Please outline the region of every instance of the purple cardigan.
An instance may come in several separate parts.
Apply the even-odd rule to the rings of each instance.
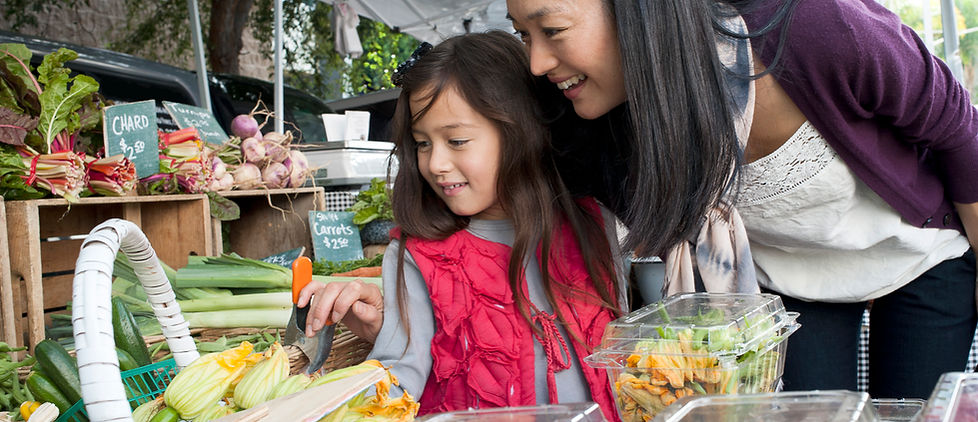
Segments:
[[[945,64],[928,52],[924,44],[909,27],[901,24],[900,18],[872,0],[800,0],[789,24],[783,52],[774,74],[785,91],[855,174],[908,221],[920,227],[952,228],[964,231],[951,202],[969,203],[978,202],[978,110],[970,104],[968,93],[955,79]],[[772,33],[752,41],[755,50],[765,64],[770,64],[777,48],[779,32],[776,28]],[[764,7],[744,16],[750,30],[755,31],[767,22],[779,1],[769,1]]]

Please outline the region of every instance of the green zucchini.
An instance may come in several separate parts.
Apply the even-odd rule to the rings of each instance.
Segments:
[[[174,408],[170,407],[165,407],[154,415],[150,422],[178,422],[180,419],[178,412]]]
[[[35,347],[35,365],[40,365],[42,371],[71,404],[82,398],[78,370],[75,361],[61,345],[51,339],[46,339],[39,342]]]
[[[69,401],[53,383],[41,374],[33,371],[26,379],[26,384],[36,401],[42,402],[52,402],[62,414],[69,409],[73,403]]]
[[[118,357],[120,373],[126,371],[139,368],[140,366],[130,354],[118,347],[116,347],[117,359]]]
[[[133,316],[126,307],[123,301],[116,297],[112,297],[111,301],[112,305],[112,320],[114,339],[117,347],[128,353],[141,367],[152,363],[151,357],[147,346],[141,334]]]

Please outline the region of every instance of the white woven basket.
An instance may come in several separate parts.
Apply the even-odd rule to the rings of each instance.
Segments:
[[[139,227],[127,220],[111,219],[94,228],[83,243],[76,265],[72,295],[72,324],[82,395],[89,419],[94,422],[111,421],[132,421],[132,415],[121,378],[114,340],[111,314],[111,290],[113,266],[117,252],[121,249],[131,262],[136,275],[145,290],[174,358],[178,371],[200,357],[189,331],[189,326],[182,316],[173,291],[150,243]]]

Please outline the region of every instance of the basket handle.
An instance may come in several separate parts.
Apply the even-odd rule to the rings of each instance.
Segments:
[[[72,322],[82,393],[88,415],[92,421],[132,421],[132,415],[121,379],[115,347],[111,314],[111,283],[115,257],[120,249],[128,257],[141,284],[145,290],[172,353],[178,370],[187,366],[199,356],[187,323],[182,316],[173,291],[158,260],[156,253],[139,227],[133,223],[122,219],[111,219],[94,228],[83,243],[76,264],[72,290]]]

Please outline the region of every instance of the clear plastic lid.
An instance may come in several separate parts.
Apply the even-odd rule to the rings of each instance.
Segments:
[[[645,350],[659,354],[673,354],[687,356],[704,356],[736,358],[750,351],[755,351],[792,332],[785,327],[797,326],[794,322],[798,314],[786,312],[779,296],[768,294],[700,293],[687,293],[668,297],[657,303],[648,305],[608,324],[605,329],[600,346],[588,360],[594,367],[615,366],[616,357]],[[664,345],[678,342],[685,346],[680,350],[669,352],[670,346]]]
[[[879,420],[876,411],[870,403],[868,394],[841,390],[831,391],[788,392],[742,395],[691,396],[683,398],[661,412],[654,418],[655,422],[712,422],[716,421],[733,422],[858,422],[875,422]]]
[[[918,420],[925,422],[962,422],[967,421],[971,422],[978,421],[978,373],[950,372],[942,375],[931,394]]]
[[[920,414],[927,401],[919,399],[873,399],[872,403],[876,409],[880,417],[880,422],[907,422],[914,421],[918,414]]]
[[[523,407],[514,407],[461,411],[430,415],[420,419],[420,421],[471,421],[484,420],[522,422],[604,422],[606,421],[597,403],[580,403]]]

